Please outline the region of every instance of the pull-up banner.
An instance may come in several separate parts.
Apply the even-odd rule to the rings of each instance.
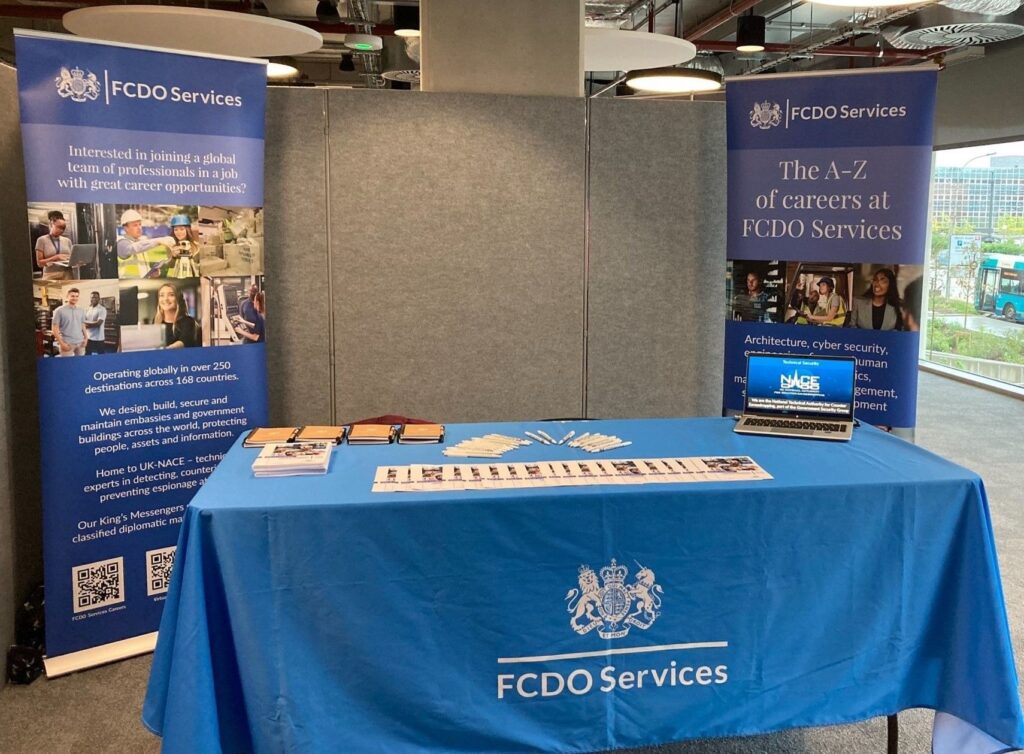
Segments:
[[[728,260],[724,403],[725,410],[743,409],[746,354],[752,353],[849,356],[857,358],[856,416],[865,422],[908,431],[915,425],[920,308],[925,254],[933,124],[937,75],[932,67],[910,71],[768,76],[728,82]]]
[[[234,440],[245,428],[266,423],[263,248],[263,132],[266,84],[265,62],[146,49],[18,30],[16,48],[31,246],[23,251],[32,264],[31,290],[34,299],[41,425],[46,603],[47,673],[52,676],[146,651],[154,645],[184,508]]]

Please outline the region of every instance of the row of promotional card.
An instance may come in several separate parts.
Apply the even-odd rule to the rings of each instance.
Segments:
[[[645,459],[618,459],[550,462],[383,466],[377,468],[372,488],[373,492],[419,492],[619,484],[714,482],[771,479],[771,475],[748,456],[711,456],[697,457]]]

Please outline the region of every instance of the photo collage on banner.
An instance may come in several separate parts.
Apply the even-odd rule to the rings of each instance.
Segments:
[[[760,353],[855,357],[857,361],[856,416],[865,422],[908,435],[915,424],[920,312],[922,298],[936,74],[931,68],[921,71],[798,76],[731,82],[727,94],[729,182],[724,409],[731,412],[743,409],[746,355]]]
[[[24,251],[31,263],[41,422],[48,674],[53,675],[151,648],[167,591],[183,509],[240,433],[267,421],[265,358],[267,299],[262,202],[265,66],[264,62],[152,50],[20,30],[16,36],[30,244]]]

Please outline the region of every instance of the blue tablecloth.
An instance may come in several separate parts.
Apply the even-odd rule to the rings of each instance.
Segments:
[[[702,737],[737,735],[861,720],[918,706],[940,710],[937,749],[963,746],[973,733],[977,749],[1024,746],[1024,723],[984,488],[978,476],[897,438],[864,426],[846,444],[737,435],[728,418],[554,423],[547,430],[558,438],[571,428],[616,434],[634,444],[599,457],[635,458],[747,454],[774,476],[773,481],[386,494],[370,493],[376,465],[445,462],[438,446],[338,447],[328,476],[255,480],[249,468],[258,451],[234,447],[187,509],[142,718],[172,752],[584,752]],[[591,457],[580,450],[533,445],[508,453],[506,462]],[[520,434],[535,424],[448,425],[448,443],[492,431]],[[619,637],[600,618],[625,609],[636,618]]]

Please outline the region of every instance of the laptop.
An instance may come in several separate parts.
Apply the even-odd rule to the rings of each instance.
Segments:
[[[851,439],[854,420],[856,361],[853,357],[750,354],[747,360],[746,387],[744,411],[734,429],[740,433],[846,441]]]
[[[166,345],[165,336],[165,326],[161,324],[140,324],[136,325],[121,326],[121,348],[122,352],[160,349]]]
[[[95,259],[97,248],[97,244],[73,244],[71,253],[68,260],[64,262],[53,263],[66,267],[77,267],[86,265],[92,263]]]

